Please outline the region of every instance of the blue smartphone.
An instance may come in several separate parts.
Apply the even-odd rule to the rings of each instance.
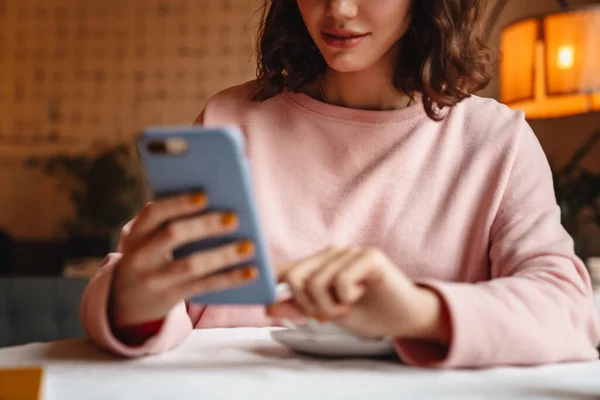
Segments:
[[[190,127],[155,127],[146,129],[138,138],[137,147],[149,187],[156,199],[174,195],[201,191],[207,194],[209,201],[208,208],[202,212],[219,211],[223,212],[232,211],[239,216],[239,228],[233,233],[226,236],[193,242],[176,249],[174,259],[185,257],[193,253],[209,249],[235,241],[246,239],[251,240],[255,245],[255,257],[249,262],[258,268],[260,274],[256,280],[239,287],[199,295],[188,300],[195,303],[206,304],[256,304],[265,305],[275,302],[277,281],[268,256],[265,240],[261,231],[259,218],[255,204],[248,161],[244,153],[245,139],[237,127],[205,128],[199,125]],[[246,266],[250,263],[230,267],[237,268]]]

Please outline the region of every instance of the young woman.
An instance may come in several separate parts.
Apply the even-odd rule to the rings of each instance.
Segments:
[[[171,251],[189,241],[225,234],[237,228],[235,213],[185,218],[205,208],[211,193],[201,193],[149,203],[124,229],[117,254],[110,254],[87,288],[82,303],[82,322],[96,344],[127,357],[163,352],[181,343],[193,328],[272,325],[274,316],[301,314],[332,320],[362,336],[394,336],[399,357],[411,365],[438,367],[469,367],[590,360],[598,358],[599,323],[586,268],[574,253],[572,240],[561,226],[548,163],[522,112],[512,111],[493,100],[471,95],[489,82],[486,51],[479,29],[481,0],[267,0],[258,47],[258,79],[214,95],[196,122],[210,126],[236,124],[245,132],[258,204],[273,260],[277,262],[280,279],[290,285],[294,299],[268,308],[188,305],[181,299],[216,289],[240,285],[256,278],[257,271],[250,266],[243,271],[222,272],[226,267],[248,260],[254,250],[251,242],[235,243],[174,262]]]

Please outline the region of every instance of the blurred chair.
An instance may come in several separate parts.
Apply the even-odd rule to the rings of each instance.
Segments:
[[[0,347],[19,345],[34,342],[41,342],[84,337],[85,333],[80,323],[79,316],[79,309],[81,297],[88,281],[84,279],[78,279],[51,277],[2,277],[0,281]]]

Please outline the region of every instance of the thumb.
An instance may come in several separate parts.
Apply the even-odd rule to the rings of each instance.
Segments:
[[[306,318],[304,314],[300,310],[294,303],[293,300],[287,300],[285,301],[267,306],[266,311],[268,316],[277,318],[300,319]]]

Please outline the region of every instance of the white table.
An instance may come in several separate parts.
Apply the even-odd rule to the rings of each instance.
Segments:
[[[507,368],[473,371],[441,371],[411,368],[394,361],[354,360],[325,360],[296,355],[272,340],[267,329],[240,328],[239,329],[197,330],[177,349],[161,355],[132,360],[124,360],[99,351],[86,340],[71,340],[43,344],[39,343],[0,350],[0,367],[45,366],[44,398],[50,400],[93,399],[195,399],[260,399],[369,399],[373,400],[396,399],[570,399],[584,400],[600,398],[600,362],[558,365],[536,368]]]

